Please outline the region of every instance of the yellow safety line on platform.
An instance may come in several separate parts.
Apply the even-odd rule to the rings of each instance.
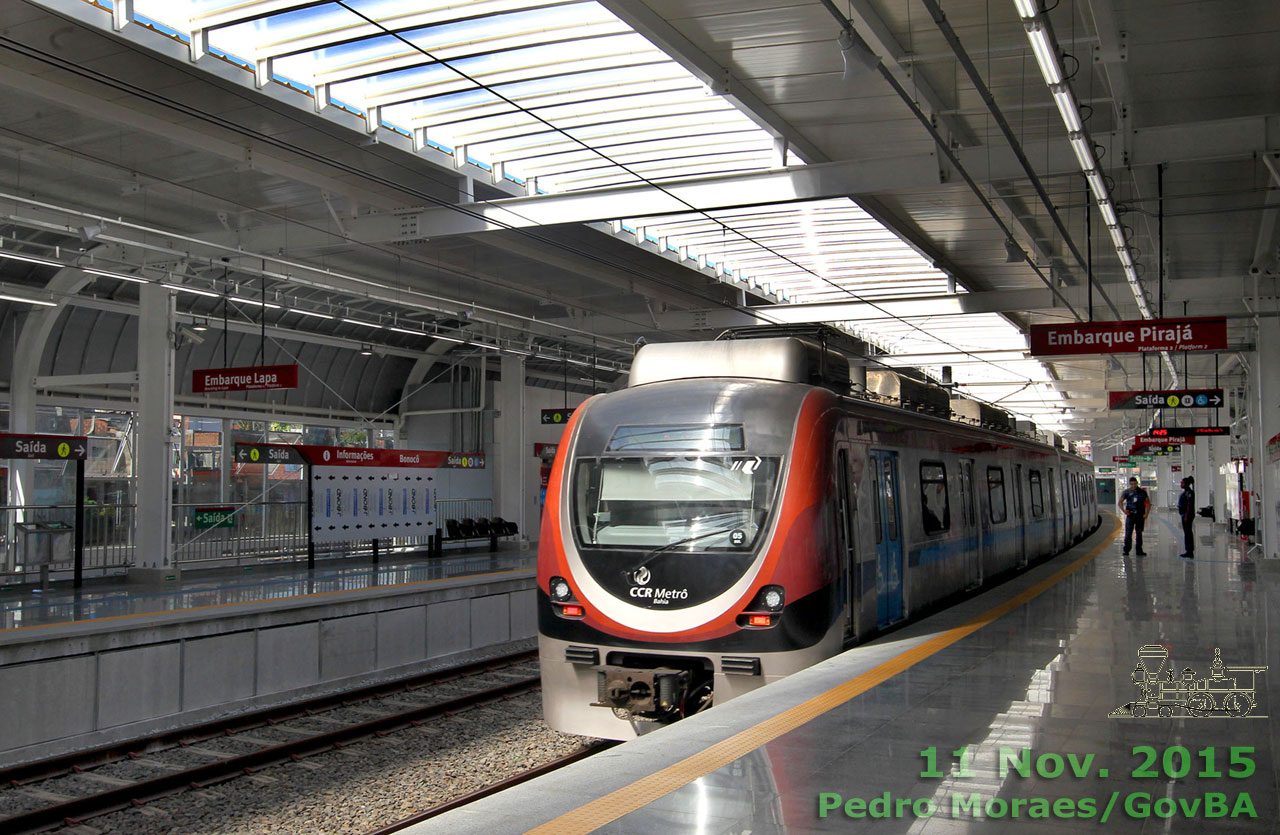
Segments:
[[[528,571],[532,569],[510,569],[502,571],[418,581],[411,581],[388,585],[374,585],[361,588],[341,589],[275,598],[230,602],[178,609],[151,611],[70,621],[64,621],[20,627],[0,629],[0,636],[20,631],[70,626],[82,624],[94,624],[133,618],[166,616],[176,614],[203,611],[235,606],[253,605],[266,602],[275,603],[325,596],[366,591],[372,589],[387,590],[417,585],[426,585],[453,580],[487,578]],[[196,594],[217,590],[176,591],[175,594],[191,593]],[[60,605],[75,606],[75,602],[68,602]]]
[[[1105,540],[1089,552],[1044,580],[960,626],[948,630],[833,688],[687,758],[547,822],[528,832],[567,835],[594,831],[744,756],[767,743],[863,693],[978,630],[1033,599],[1094,559],[1115,540],[1121,530],[1117,524]]]

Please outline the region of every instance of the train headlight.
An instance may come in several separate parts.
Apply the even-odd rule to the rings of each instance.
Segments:
[[[553,577],[550,582],[549,586],[552,599],[558,602],[562,602],[569,601],[572,597],[572,592],[570,587],[566,580],[560,577]]]
[[[784,590],[781,586],[771,585],[762,588],[757,599],[762,607],[770,611],[781,611],[785,601],[785,595]]]

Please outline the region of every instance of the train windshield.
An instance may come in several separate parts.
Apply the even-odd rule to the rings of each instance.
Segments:
[[[598,457],[578,461],[573,488],[576,531],[580,547],[652,549],[671,545],[673,551],[747,551],[753,549],[773,504],[780,463],[778,457],[736,456],[708,456]]]

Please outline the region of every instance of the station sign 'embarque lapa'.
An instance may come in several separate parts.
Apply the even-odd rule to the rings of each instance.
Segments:
[[[218,369],[197,369],[192,372],[192,393],[232,392],[279,389],[293,389],[298,387],[299,366],[295,364],[287,365],[241,367]]]
[[[1177,390],[1108,391],[1109,410],[1128,410],[1154,408],[1219,408],[1225,403],[1222,389],[1189,389]]]
[[[1030,353],[1036,356],[1177,351],[1225,350],[1227,346],[1226,319],[1221,317],[1204,318],[1164,319],[1032,325],[1030,329]]]

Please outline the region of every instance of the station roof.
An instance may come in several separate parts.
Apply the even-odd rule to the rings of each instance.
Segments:
[[[208,319],[235,297],[237,315],[327,339],[411,354],[433,345],[522,353],[540,371],[594,389],[619,377],[635,338],[709,338],[719,326],[825,320],[888,352],[884,364],[917,366],[937,376],[947,364],[962,391],[1069,434],[1097,436],[1133,428],[1100,407],[1104,389],[1203,383],[1241,370],[1208,355],[1143,360],[1124,355],[1043,362],[1026,354],[1029,323],[1159,315],[1231,315],[1231,344],[1247,349],[1253,335],[1243,300],[1254,280],[1274,281],[1280,60],[1269,46],[1280,33],[1280,10],[1272,3],[1083,1],[1046,10],[1029,0],[885,3],[629,0],[590,2],[358,0],[323,2],[192,0],[41,0],[5,13],[8,91],[19,118],[2,138],[23,170],[6,176],[4,249],[67,264],[91,258],[110,275],[137,274],[189,287],[184,311]],[[129,280],[98,274],[95,293],[129,297]],[[49,242],[97,228],[72,257]],[[0,261],[7,280],[36,287],[41,271],[27,280]],[[40,177],[40,201],[15,186]],[[1092,246],[1085,237],[1085,206],[1094,205]],[[162,235],[180,235],[182,246],[157,246]]]

